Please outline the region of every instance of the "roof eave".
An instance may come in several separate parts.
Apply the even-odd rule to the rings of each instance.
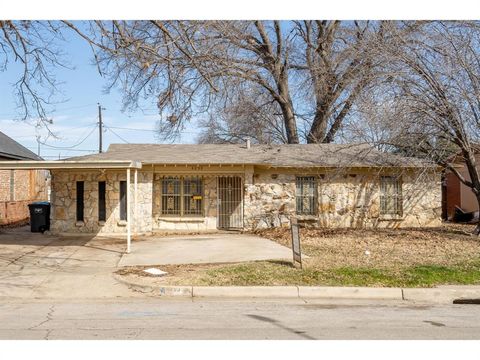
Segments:
[[[48,170],[55,169],[126,169],[128,168],[139,169],[143,168],[141,162],[128,160],[129,161],[119,160],[107,160],[85,161],[71,161],[67,160],[49,161],[31,161],[26,160],[22,161],[0,161],[0,169],[14,170],[15,169],[44,169]]]

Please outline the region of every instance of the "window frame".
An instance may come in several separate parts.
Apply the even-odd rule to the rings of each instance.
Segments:
[[[85,182],[83,181],[76,181],[76,221],[79,222],[84,222],[84,208],[85,186]]]
[[[106,214],[106,181],[99,181],[98,184],[98,221],[102,221],[105,222],[107,217]]]
[[[403,217],[403,182],[401,176],[387,175],[381,175],[379,182],[380,182],[379,209],[380,216],[386,216]],[[386,186],[389,184],[393,185],[394,193],[392,194],[387,193],[388,190]],[[388,200],[393,201],[393,210],[387,209]]]
[[[127,181],[121,180],[123,181],[119,181],[119,219],[122,221],[128,221],[128,217],[127,208],[128,208],[127,204],[128,200],[127,195]]]
[[[168,176],[160,178],[160,209],[159,214],[163,217],[203,217],[205,216],[205,212],[204,179],[199,176]],[[202,196],[201,200],[195,200],[199,202],[199,210],[195,213],[189,213],[186,209],[186,196],[194,197],[192,196]],[[175,213],[168,212],[164,210],[164,198],[168,198],[170,195],[178,199],[179,210],[175,210]],[[164,192],[165,187],[164,182],[171,180],[176,180],[178,184],[178,193],[170,194]],[[185,186],[186,182],[193,183],[196,181],[200,189],[194,194],[185,194]]]
[[[297,175],[295,179],[295,206],[296,214],[303,216],[317,216],[318,212],[318,181],[316,176],[306,175]],[[313,202],[313,208],[308,211],[303,210],[303,205],[301,210],[299,205],[305,197],[312,198]],[[313,186],[313,195],[304,196],[299,194],[300,189],[299,184],[300,184],[302,190],[306,183],[307,184]]]

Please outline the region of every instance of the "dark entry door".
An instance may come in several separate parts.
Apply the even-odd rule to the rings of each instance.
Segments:
[[[217,177],[217,225],[219,229],[239,229],[243,228],[243,200],[242,181],[241,177],[235,176],[229,177]]]

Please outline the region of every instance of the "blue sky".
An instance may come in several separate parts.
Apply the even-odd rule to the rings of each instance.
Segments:
[[[72,34],[67,36],[68,41],[64,50],[67,54],[67,58],[73,70],[65,69],[59,69],[55,73],[58,81],[63,82],[61,89],[64,94],[60,97],[66,101],[56,105],[56,111],[51,114],[53,122],[51,129],[57,135],[59,139],[49,138],[46,142],[50,147],[41,144],[41,156],[47,159],[55,159],[92,153],[98,151],[98,128],[93,130],[98,120],[98,101],[104,107],[103,116],[104,124],[113,128],[105,129],[103,135],[103,147],[105,151],[110,143],[121,143],[127,141],[131,143],[147,143],[158,142],[154,133],[155,124],[159,117],[154,105],[147,106],[145,110],[131,113],[121,113],[121,93],[117,90],[112,90],[110,94],[105,94],[103,90],[105,81],[98,73],[95,67],[91,64],[92,54],[87,44]],[[35,120],[25,122],[13,120],[19,116],[17,109],[12,84],[19,78],[20,68],[17,64],[10,63],[6,72],[0,72],[0,130],[36,153],[37,147]],[[198,131],[191,125],[177,142],[186,143],[194,143]],[[72,149],[58,149],[53,147],[70,147],[79,143],[90,133],[92,134],[81,144]],[[48,133],[45,129],[39,132],[43,141]],[[138,130],[128,130],[120,128],[140,129]]]

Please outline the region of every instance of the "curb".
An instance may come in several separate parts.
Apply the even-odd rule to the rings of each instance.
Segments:
[[[355,287],[283,286],[186,286],[152,286],[125,280],[122,276],[115,274],[112,276],[119,282],[133,290],[154,296],[169,297],[204,298],[274,298],[327,299],[390,300],[395,300],[442,304],[450,304],[457,299],[480,299],[480,286],[456,288],[389,288]]]

